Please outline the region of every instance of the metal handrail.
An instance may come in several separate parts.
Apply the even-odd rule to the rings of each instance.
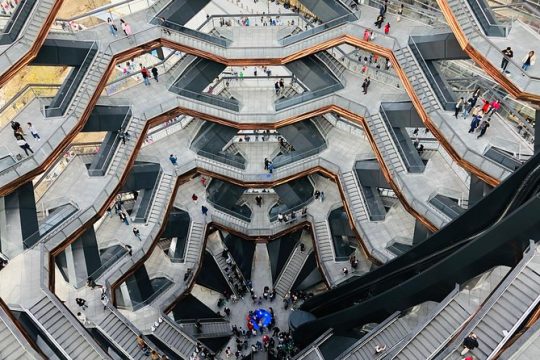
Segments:
[[[87,81],[89,71],[92,67],[91,66],[98,54],[99,47],[97,41],[94,41],[88,49],[88,51],[84,59],[81,63],[81,67],[77,70],[77,76],[83,69],[82,65],[86,63],[90,56],[93,50],[97,51],[93,54],[94,58],[86,69],[85,71],[88,72],[82,78],[80,83],[72,82],[65,93],[66,94],[59,105],[55,107],[44,108],[44,113],[45,115],[52,110],[56,110],[61,109],[67,99],[70,103],[76,95],[74,94],[68,100],[67,97],[71,90],[74,86],[80,86],[82,83]]]
[[[434,75],[431,71],[418,46],[414,40],[413,36],[409,37],[409,45],[413,45],[415,47],[416,51],[416,52],[420,58],[421,59],[416,59],[421,62],[425,66],[422,68],[425,68],[429,74],[430,78],[434,80],[432,81],[427,81],[427,82],[431,87],[434,83],[446,103],[455,103],[455,99],[447,99],[443,91],[435,79],[436,79]]]
[[[10,23],[14,24],[18,21],[20,17],[23,12],[23,9],[20,9],[20,10],[15,18],[16,19],[11,19],[11,15],[8,23],[9,24]],[[19,7],[24,7],[27,3],[25,0],[23,3],[19,3],[15,9],[14,12],[16,12],[17,11]],[[11,32],[11,27],[10,30],[7,32],[5,32],[5,28],[6,27],[2,28],[2,32],[0,35],[4,35],[12,33]],[[36,0],[32,6],[33,9],[37,8],[38,1]]]

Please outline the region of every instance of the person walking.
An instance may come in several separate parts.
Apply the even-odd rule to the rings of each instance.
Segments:
[[[404,8],[404,4],[401,4],[399,9],[397,13],[397,22],[400,22],[401,18],[403,14]]]
[[[513,51],[510,46],[503,50],[502,51],[503,57],[501,63],[501,68],[503,72],[508,73],[507,68],[509,61],[509,60],[513,58]]]
[[[467,353],[475,348],[479,346],[478,339],[477,335],[475,333],[471,333],[464,339],[463,344],[464,349],[461,353],[461,357]]]
[[[169,157],[169,159],[172,164],[172,165],[177,166],[177,157],[175,155],[171,154]]]
[[[159,82],[158,78],[159,76],[158,69],[154,66],[151,70],[152,75],[156,82]]]
[[[363,94],[367,94],[367,78],[365,78],[362,84]]]
[[[462,96],[456,104],[455,107],[455,111],[454,115],[457,120],[458,116],[458,115],[462,110],[464,106],[464,99]]]
[[[374,25],[378,27],[377,28],[381,29],[383,21],[384,21],[384,16],[382,15],[378,15],[376,20],[374,24]]]
[[[28,125],[28,129],[35,140],[36,138],[38,142],[39,140],[40,142],[40,137],[37,131],[33,125],[31,124],[33,123],[28,122],[27,125]]]
[[[198,197],[194,192],[192,195],[192,199],[196,204],[198,200]]]
[[[280,90],[279,83],[277,80],[274,84],[274,87],[276,95],[279,95]]]
[[[144,66],[141,69],[141,75],[142,75],[145,86],[147,86],[151,85],[149,80],[150,76],[148,69]]]
[[[17,139],[16,141],[20,148],[24,150],[26,155],[28,156],[29,155],[28,151],[31,151],[29,152],[34,153],[29,144],[21,137],[22,138]]]
[[[475,115],[472,120],[470,125],[470,129],[469,129],[468,133],[473,133],[478,126],[482,118],[482,115],[480,114],[476,115]]]
[[[125,35],[128,36],[132,35],[132,31],[131,27],[125,20],[121,19],[120,18],[121,26],[121,27]]]
[[[522,68],[525,72],[526,71],[530,68],[529,67],[534,65],[535,64],[536,56],[534,51],[529,51],[527,55],[523,58]],[[523,76],[526,74],[522,74]]]
[[[141,237],[140,232],[135,226],[132,231],[133,231],[134,235],[140,240],[141,240]]]
[[[205,216],[207,216],[208,212],[209,209],[206,206],[202,205],[201,208],[202,214]]]
[[[115,37],[117,37],[117,32],[118,30],[112,19],[109,17],[108,16],[107,21],[111,34]]]
[[[484,119],[480,124],[479,126],[480,132],[476,139],[478,139],[483,136],[484,136],[486,132],[488,127],[490,126],[490,122],[488,118],[488,120]]]
[[[266,159],[265,157],[264,162],[264,170],[268,170],[268,166],[270,162],[267,157]]]
[[[391,27],[389,22],[387,22],[384,28],[384,31],[385,35],[388,35],[390,30],[390,26]]]
[[[273,170],[274,166],[272,162],[270,161],[268,165],[268,170],[271,175],[273,172]]]

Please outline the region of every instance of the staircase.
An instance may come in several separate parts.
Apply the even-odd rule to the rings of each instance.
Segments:
[[[364,200],[358,186],[358,183],[355,175],[353,171],[350,171],[342,174],[343,184],[344,189],[348,199],[353,213],[356,221],[361,222],[366,221],[370,221],[369,218]]]
[[[153,201],[147,220],[148,223],[160,223],[162,220],[162,216],[163,212],[167,209],[169,204],[170,198],[174,190],[175,184],[175,178],[169,174],[163,173],[155,195]]]
[[[322,221],[315,222],[314,227],[316,245],[321,262],[334,262],[334,253],[332,241],[330,231],[326,220]]]
[[[224,277],[233,293],[239,297],[241,295],[237,292],[236,287],[240,288],[243,284],[241,280],[242,279],[237,279],[233,276],[229,277],[225,270],[225,269],[230,266],[226,264],[226,259],[224,258],[223,257],[221,253],[216,253],[218,254],[213,254],[214,259],[216,262],[222,273],[223,277]],[[233,261],[234,263],[234,258]]]
[[[340,360],[348,359],[353,360],[372,360],[379,359],[385,356],[385,351],[379,354],[375,354],[375,349],[376,345],[385,346],[387,350],[391,348],[403,340],[409,334],[409,329],[405,322],[399,316],[399,312],[397,312],[376,327],[340,356],[337,358]],[[417,357],[417,359],[421,359],[421,357]]]
[[[446,0],[454,16],[466,37],[469,39],[479,31],[480,31],[475,18],[469,9],[466,5],[464,1],[460,0]]]
[[[117,314],[115,309],[108,309],[107,314],[103,320],[97,327],[116,345],[116,347],[131,359],[140,360],[147,358],[137,345],[136,338],[139,334],[139,332],[131,326],[127,324],[121,315]]]
[[[37,352],[33,350],[31,346],[17,327],[7,313],[10,309],[5,308],[2,300],[0,299],[2,306],[0,306],[0,359],[7,360],[23,360],[40,359],[42,358]]]
[[[279,295],[283,297],[290,291],[302,268],[305,262],[312,251],[311,249],[305,249],[302,253],[299,246],[296,247],[279,275],[274,287],[276,291]]]
[[[78,82],[78,86],[73,97],[70,101],[66,111],[63,112],[68,119],[71,118],[74,123],[79,121],[88,105],[91,98],[96,91],[98,85],[105,73],[112,59],[112,55],[102,52],[98,50],[95,56],[93,56],[82,79]]]
[[[520,262],[503,281],[461,332],[459,336],[455,338],[437,359],[463,359],[458,355],[465,337],[473,331],[478,337],[479,346],[469,353],[479,359],[493,359],[510,338],[540,302],[540,253],[535,249],[528,251]]]
[[[179,325],[185,333],[197,339],[204,338],[210,338],[230,336],[232,332],[230,323],[227,321],[215,321],[205,322],[201,321],[201,332],[197,332],[197,330],[195,327],[195,323],[183,323],[179,324]]]
[[[328,134],[334,127],[334,125],[328,120],[323,116],[317,116],[311,119],[311,120],[315,125],[323,137],[326,139]]]
[[[205,224],[197,222],[192,221],[189,235],[188,240],[187,248],[184,262],[188,265],[193,267],[197,266],[201,257],[202,247],[204,243],[205,231]]]
[[[179,326],[163,315],[160,319],[163,321],[154,329],[152,334],[169,348],[182,358],[189,359],[191,355],[195,350],[196,345],[196,341],[180,330]]]
[[[54,0],[38,0],[31,10],[32,14],[25,20],[26,26],[19,35],[20,39],[18,43],[30,48],[34,43],[46,20],[55,2]],[[10,52],[11,49],[15,50],[16,47],[11,47],[5,52]],[[18,49],[19,56],[24,55],[24,52],[22,52]],[[11,58],[12,63],[16,59]],[[22,1],[19,6],[23,5]],[[0,58],[5,54],[4,52]]]
[[[145,120],[133,117],[130,121],[126,129],[130,136],[130,139],[126,141],[125,145],[120,142],[111,162],[107,172],[108,175],[118,174],[121,175],[124,171],[129,159],[132,155],[135,147],[138,140],[141,135],[145,125]]]
[[[316,55],[331,71],[335,76],[343,82],[345,81],[345,76],[343,75],[347,69],[342,63],[331,54],[327,51],[319,51]]]
[[[171,80],[169,86],[169,87],[175,84],[176,82],[180,77],[186,70],[197,58],[196,56],[189,54],[184,54],[180,60],[168,71]]]
[[[370,133],[373,135],[375,142],[388,168],[395,173],[405,172],[405,167],[394,142],[393,141],[387,127],[379,113],[377,113],[369,117],[367,122]]]
[[[439,105],[437,101],[436,97],[424,75],[413,54],[411,49],[407,46],[403,47],[403,48],[395,50],[394,52],[399,64],[405,73],[415,92],[419,98],[424,109],[428,114],[439,109]]]
[[[55,295],[50,294],[50,297],[46,295],[28,310],[29,315],[33,318],[35,322],[68,359],[108,359],[108,357],[91,338],[79,321],[70,314],[67,309],[62,309],[63,305],[56,299],[52,299]]]
[[[471,315],[471,310],[460,301],[459,286],[446,299],[441,302],[427,321],[421,324],[402,342],[387,355],[385,359],[431,359],[436,355],[439,350],[447,344]]]

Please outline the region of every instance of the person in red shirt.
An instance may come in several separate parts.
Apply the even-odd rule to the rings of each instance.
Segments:
[[[390,30],[390,25],[388,21],[384,28],[384,31],[386,35],[388,35]]]
[[[482,99],[483,103],[482,109],[481,109],[484,114],[485,114],[489,111],[490,107],[490,104],[488,100],[484,99]]]

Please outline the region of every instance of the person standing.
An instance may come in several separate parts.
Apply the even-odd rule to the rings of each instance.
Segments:
[[[462,96],[456,104],[455,107],[455,111],[454,115],[456,119],[458,118],[458,114],[462,111],[464,104],[464,99]]]
[[[273,173],[273,169],[274,167],[272,162],[270,161],[268,165],[268,170],[271,175]]]
[[[147,68],[144,65],[141,69],[141,75],[142,75],[145,86],[149,86],[150,84],[150,83],[149,79],[150,75]]]
[[[397,22],[400,22],[401,18],[401,17],[403,14],[404,9],[404,5],[402,4],[401,4],[399,9],[397,13]]]
[[[121,27],[125,35],[128,36],[132,35],[132,31],[131,27],[125,20],[121,19],[120,18],[121,26]]]
[[[481,120],[482,116],[479,114],[474,116],[471,122],[469,131],[467,132],[472,133],[473,133],[478,126]]]
[[[117,37],[117,32],[118,30],[116,26],[110,17],[109,18],[108,16],[107,21],[111,34],[115,37]]]
[[[487,129],[490,125],[490,124],[489,120],[485,120],[485,118],[481,123],[479,127],[480,131],[480,133],[477,137],[477,139],[478,139],[483,136],[484,136],[487,130]]]
[[[34,153],[29,144],[28,144],[22,137],[16,140],[20,148],[24,150],[26,155],[28,156],[29,155],[28,151],[31,151],[29,152]]]
[[[157,83],[158,81],[159,83],[158,76],[159,76],[158,69],[154,66],[151,70],[153,77]]]
[[[264,161],[264,170],[268,170],[268,166],[270,161],[267,159],[269,158],[265,158]]]
[[[172,165],[177,166],[177,157],[175,155],[171,154],[169,157],[169,159],[172,164]]]
[[[489,114],[488,118],[491,118],[492,115],[499,110],[501,105],[500,104],[499,100],[495,100],[491,102],[490,107]]]
[[[202,205],[201,208],[202,214],[205,216],[207,216],[208,212],[208,208],[206,206]]]
[[[388,21],[384,28],[384,32],[387,36],[389,34],[390,28],[391,27]]]
[[[507,67],[510,60],[511,59],[513,58],[513,51],[510,46],[503,50],[502,51],[503,57],[501,63],[501,69],[506,73],[510,73],[507,71]]]
[[[40,137],[37,131],[32,124],[33,123],[28,122],[27,124],[30,132],[34,139],[37,139],[37,141],[40,141]]]
[[[362,84],[363,94],[367,94],[367,78],[365,78]]]
[[[384,20],[384,16],[382,15],[378,15],[376,20],[374,24],[378,28],[380,29],[382,26],[382,24]]]
[[[529,67],[534,65],[535,63],[536,58],[535,53],[534,51],[529,51],[527,55],[523,58],[522,69],[525,71],[527,71]],[[523,76],[526,74],[522,74]]]

